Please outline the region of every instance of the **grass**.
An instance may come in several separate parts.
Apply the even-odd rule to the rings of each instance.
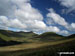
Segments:
[[[1,38],[6,41],[10,41],[12,39],[8,37],[7,36],[0,33],[0,38]]]
[[[75,43],[74,45],[75,41],[75,38],[71,38],[73,39],[62,40],[62,41],[48,42],[40,42],[32,43],[17,45],[4,47],[0,47],[0,56],[58,56],[58,54],[57,53],[61,51],[69,51],[67,52],[72,51],[72,53],[75,49]]]
[[[29,42],[33,39],[29,39],[36,36],[38,36],[38,35],[32,32],[17,32],[6,30],[0,30],[0,39],[7,41],[5,42],[10,41],[15,41],[24,42],[28,41],[26,42],[30,41]]]
[[[72,51],[72,53],[75,49],[75,43],[74,45],[75,41],[75,37],[74,39],[75,35],[70,36],[66,37],[59,35],[55,33],[50,32],[44,33],[40,35],[35,34],[32,32],[19,32],[7,31],[1,30],[0,33],[0,38],[3,44],[3,42],[6,43],[4,42],[8,42],[12,43],[14,41],[23,42],[21,44],[15,45],[17,44],[9,46],[0,47],[0,56],[58,56],[58,52],[66,51],[70,52],[68,51]]]

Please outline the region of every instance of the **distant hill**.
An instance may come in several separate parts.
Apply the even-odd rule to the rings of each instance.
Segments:
[[[14,37],[18,37],[23,38],[21,37],[27,38],[25,37],[29,38],[28,37],[30,38],[38,35],[32,32],[24,32],[20,31],[22,32],[17,32],[6,30],[0,30],[0,37],[6,38],[4,37],[11,37],[9,38]]]
[[[69,38],[75,38],[75,34],[71,34],[73,35],[66,36]]]
[[[48,32],[44,33],[34,38],[42,41],[54,41],[61,40],[65,39],[65,36],[59,35],[53,32]]]
[[[65,37],[66,36],[59,35],[53,32],[46,32],[40,35],[38,35],[32,32],[33,31],[29,32],[25,32],[19,31],[21,32],[16,32],[8,30],[0,30],[0,45],[5,45],[3,44],[7,45],[11,45],[15,43],[17,44],[20,43],[24,43],[35,42],[44,41],[42,42],[49,41],[57,41],[66,39],[73,38],[75,37],[75,34]]]
[[[32,37],[38,35],[32,32],[24,32],[20,31],[22,32],[17,32],[6,30],[0,30],[0,34],[2,34],[8,37]]]
[[[4,46],[9,45],[19,44],[25,42],[23,43],[28,43],[28,40],[27,39],[37,36],[38,35],[32,32],[21,32],[23,31],[19,32],[16,32],[8,30],[0,30],[0,46]]]
[[[74,45],[75,41],[75,34],[73,34],[69,36],[62,36],[57,34],[53,32],[46,32],[40,35],[38,35],[32,32],[17,32],[6,30],[0,30],[0,56],[42,56],[40,55],[45,56],[59,56],[55,54],[58,54],[58,52],[69,51],[74,51],[75,49],[75,43]],[[14,46],[9,46],[12,45]],[[18,44],[20,45],[17,45]]]

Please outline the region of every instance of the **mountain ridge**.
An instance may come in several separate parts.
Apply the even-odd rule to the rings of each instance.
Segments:
[[[38,41],[37,42],[41,41],[45,42],[46,41],[57,41],[66,39],[73,38],[75,37],[75,34],[69,36],[65,36],[59,35],[53,32],[46,32],[42,34],[39,35],[32,32],[33,31],[27,32],[22,32],[24,31],[16,32],[8,30],[0,30],[0,45],[3,44],[8,45],[12,45],[12,43],[17,43],[15,44],[19,43],[23,43],[34,42]]]

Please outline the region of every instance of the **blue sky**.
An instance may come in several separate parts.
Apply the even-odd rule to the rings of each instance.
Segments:
[[[36,8],[41,11],[41,12],[46,19],[46,15],[49,11],[46,9],[53,8],[56,12],[57,13],[61,15],[61,16],[65,18],[66,22],[67,20],[69,24],[70,23],[75,22],[74,18],[75,18],[74,14],[75,16],[75,12],[74,11],[66,14],[67,13],[62,14],[62,10],[66,10],[67,8],[61,5],[60,4],[58,1],[54,0],[40,0],[42,1],[38,0],[31,0],[31,2],[32,6]],[[71,14],[72,12],[73,16]]]
[[[46,19],[46,15],[49,11],[46,9],[52,8],[56,11],[55,12],[62,16],[66,21],[70,24],[74,22],[75,24],[75,18],[74,20],[75,16],[74,17],[75,13],[74,11],[72,11],[69,13],[63,13],[63,10],[66,12],[67,7],[61,5],[59,1],[53,0],[40,0],[42,1],[38,0],[32,0],[31,4],[33,4],[31,5],[41,11],[42,14],[44,18],[45,21]],[[60,26],[61,30],[62,29],[65,29],[64,27]],[[70,33],[75,33],[73,31]],[[59,25],[54,24],[57,26],[59,26]],[[71,16],[71,14],[72,14],[72,15]],[[68,29],[66,29],[66,30],[67,30]]]
[[[55,32],[62,35],[67,35],[74,34],[75,32],[75,0],[0,0],[0,29],[10,30],[17,31],[23,31],[27,32],[28,31],[33,31],[35,33],[42,34],[40,33],[49,32]]]

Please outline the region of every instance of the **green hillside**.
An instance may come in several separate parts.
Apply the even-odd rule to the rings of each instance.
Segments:
[[[10,40],[14,41],[27,42],[25,41],[30,42],[44,41],[51,41],[60,40],[64,39],[64,37],[55,33],[51,32],[47,32],[40,35],[38,35],[32,32],[21,32],[23,31],[19,32],[15,32],[7,30],[0,30],[0,38],[1,38],[6,41],[12,41]]]
[[[10,31],[10,30],[0,30],[0,39],[2,39],[0,40],[0,44],[2,44],[2,41],[5,41],[4,43],[6,42],[16,41],[16,42],[23,42],[23,43],[32,43],[32,42],[48,42],[48,41],[59,41],[59,40],[65,40],[65,39],[74,38],[75,36],[74,34],[70,36],[65,37],[65,36],[62,36],[57,34],[53,32],[45,32],[45,33],[38,35],[32,32],[22,32],[21,30],[20,32],[14,32],[14,31]],[[3,40],[1,41],[1,40]]]
[[[48,42],[41,42],[35,43],[23,44],[11,46],[4,47],[0,47],[0,56],[60,56],[58,54],[58,52],[74,52],[75,50],[75,43],[74,45],[75,41],[75,38],[71,38],[73,39],[62,40],[62,41]],[[12,54],[13,55],[11,55],[11,54]]]
[[[9,39],[11,39],[12,37],[19,38],[23,38],[21,37],[27,38],[31,38],[35,36],[36,36],[38,35],[32,32],[17,32],[6,30],[0,30],[0,37],[1,37],[6,40]]]
[[[32,32],[15,32],[7,30],[0,30],[0,34],[2,34],[8,37],[32,37],[38,35]]]
[[[35,37],[34,39],[37,40],[35,39],[42,41],[55,41],[62,40],[66,39],[65,36],[62,36],[52,32],[48,32],[44,33],[40,35]]]
[[[66,36],[62,36],[52,32],[47,32],[40,35],[38,35],[32,32],[15,32],[7,30],[0,30],[0,56],[49,56],[47,55],[52,56],[58,56],[57,53],[61,51],[74,51],[75,49],[75,43],[74,45],[75,41],[75,34],[68,36],[64,37]]]
[[[0,30],[0,46],[4,46],[9,45],[21,43],[26,43],[31,42],[31,40],[30,42],[31,38],[36,36],[38,35],[32,32],[17,32],[6,30]]]
[[[73,35],[71,36],[73,37],[69,36],[66,38],[64,37],[66,36],[62,36],[57,34],[53,32],[46,32],[40,35],[38,35],[32,32],[25,32],[19,31],[21,32],[16,32],[8,30],[0,30],[0,38],[7,42],[10,41],[15,41],[20,42],[27,43],[31,42],[29,43],[35,42],[39,42],[52,41],[57,41],[67,39],[67,38],[73,38],[74,36]]]

